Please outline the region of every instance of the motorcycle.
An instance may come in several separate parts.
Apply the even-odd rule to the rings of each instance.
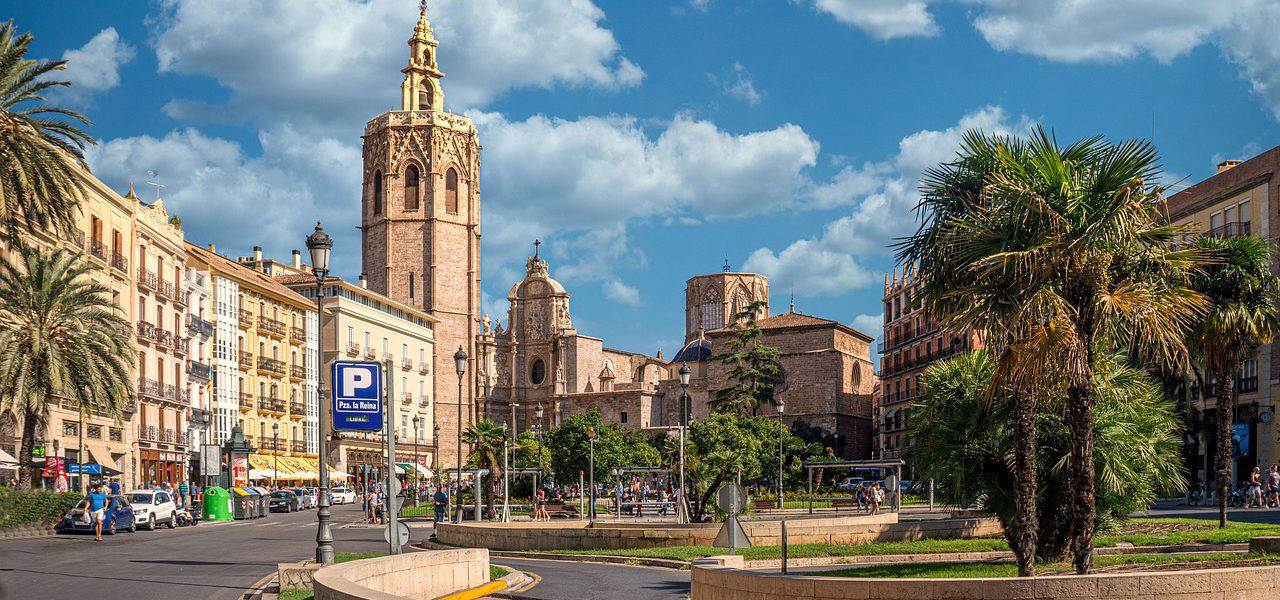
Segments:
[[[174,519],[176,524],[181,527],[191,526],[195,525],[199,522],[199,518],[186,508],[180,508],[174,511]]]
[[[1187,491],[1186,500],[1186,504],[1190,506],[1200,506],[1204,501],[1205,489],[1203,483],[1197,482],[1192,488]]]

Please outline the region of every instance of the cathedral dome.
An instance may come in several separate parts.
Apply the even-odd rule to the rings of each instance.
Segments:
[[[708,360],[712,355],[712,347],[710,341],[702,337],[700,337],[691,341],[687,344],[673,357],[672,362],[700,362]]]

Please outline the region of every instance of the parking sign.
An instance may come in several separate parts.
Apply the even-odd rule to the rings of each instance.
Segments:
[[[371,361],[335,361],[332,365],[330,384],[333,391],[333,429],[340,431],[381,431],[383,427],[382,414],[382,364]]]

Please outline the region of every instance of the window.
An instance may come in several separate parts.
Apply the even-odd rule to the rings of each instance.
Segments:
[[[122,441],[123,431],[119,428],[110,428],[108,432],[108,439],[111,441],[118,442]]]
[[[402,355],[401,353],[402,360],[407,360],[409,357],[409,353],[407,344],[402,344]]]
[[[417,210],[419,207],[419,185],[420,177],[418,167],[413,164],[409,164],[405,171],[404,190],[404,210]]]
[[[389,354],[389,340],[385,336],[382,340],[382,351],[384,355]]]
[[[382,175],[380,171],[375,171],[374,177],[372,202],[373,208],[373,214],[377,215],[382,213]]]
[[[419,353],[419,364],[425,366],[426,361],[425,360],[425,349],[420,348]]]
[[[102,426],[90,424],[86,426],[86,437],[94,439],[101,439],[102,435]]]
[[[146,321],[146,301],[145,296],[139,296],[139,309],[137,317],[139,321]]]
[[[415,295],[415,277],[414,273],[409,273],[408,278],[408,295],[411,301],[413,300]]]
[[[744,289],[738,288],[734,293],[732,299],[732,313],[734,318],[736,319],[738,314],[744,311],[751,304],[748,296]]]
[[[446,174],[446,209],[449,214],[458,214],[458,179],[456,171],[451,167]]]
[[[347,326],[347,339],[349,344],[354,342],[354,326]]]
[[[628,413],[624,411],[625,412],[620,412],[620,422],[624,424],[628,422]]]
[[[701,328],[708,331],[719,328],[723,326],[723,307],[719,293],[713,288],[707,290],[700,308],[701,320]]]
[[[63,436],[74,436],[78,435],[78,422],[65,420],[62,422],[63,428]]]
[[[371,348],[371,337],[370,332],[365,331],[364,336],[364,344],[365,348]]]
[[[540,385],[545,380],[546,370],[546,366],[543,360],[540,357],[533,362],[530,372],[530,382],[535,385]]]

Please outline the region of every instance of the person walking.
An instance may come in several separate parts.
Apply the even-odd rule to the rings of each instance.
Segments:
[[[94,524],[95,536],[95,541],[102,541],[102,531],[103,521],[108,500],[107,496],[102,491],[101,485],[95,483],[92,487],[92,491],[87,495],[83,503],[84,508],[89,514]]]
[[[1270,471],[1268,478],[1270,486],[1270,502],[1280,508],[1280,464],[1273,464]]]
[[[885,493],[878,481],[872,485],[869,496],[870,496],[871,510],[870,514],[874,515],[878,514],[880,504],[884,501]]]
[[[190,486],[186,481],[182,481],[178,487],[178,496],[180,500],[179,506],[182,508],[188,508],[188,504],[190,492]]]
[[[1260,467],[1255,466],[1250,475],[1250,484],[1248,490],[1248,498],[1245,504],[1247,508],[1251,504],[1258,508],[1265,508],[1262,491],[1262,476]]]
[[[433,496],[434,514],[433,524],[444,520],[449,500],[449,496],[445,492],[443,487],[437,487]]]

